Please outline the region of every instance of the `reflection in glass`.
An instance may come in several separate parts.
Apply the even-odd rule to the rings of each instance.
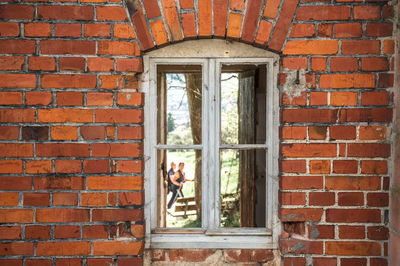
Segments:
[[[221,82],[221,144],[264,144],[266,139],[266,89],[266,65],[257,66],[251,65],[222,65]]]
[[[266,205],[265,206],[266,166],[266,151],[262,149],[241,150],[225,149],[220,152],[220,201],[221,205],[220,218],[220,227],[265,227]]]
[[[182,228],[192,228],[201,227],[201,150],[185,149],[177,149],[175,150],[158,150],[158,156],[159,166],[158,168],[159,186],[159,191],[158,195],[162,195],[158,198],[159,218],[159,227]]]
[[[201,66],[158,66],[158,126],[159,128],[158,143],[172,145],[180,145],[201,144],[202,116],[202,83]]]

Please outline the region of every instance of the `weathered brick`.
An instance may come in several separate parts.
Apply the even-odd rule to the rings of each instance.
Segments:
[[[352,255],[367,256],[365,255],[372,256],[381,256],[381,245],[376,242],[366,242],[368,241],[360,242],[355,242],[335,241],[330,242],[326,242],[325,245],[326,254],[333,255]]]
[[[131,25],[129,24],[114,24],[114,37],[116,38],[129,39],[133,39],[136,37],[133,31],[133,29]],[[108,27],[107,31],[106,29],[101,30],[101,32],[104,32],[104,35],[109,34],[109,26],[110,25],[106,24]],[[99,31],[95,29],[93,29],[92,31],[91,29],[92,34],[98,34]],[[97,25],[101,25],[103,29],[104,28],[103,24],[94,24]]]
[[[5,4],[0,6],[0,18],[3,19],[21,19],[32,20],[34,15],[34,7],[29,5],[11,5]]]
[[[2,47],[1,53],[13,54],[31,54],[35,53],[36,45],[35,41],[33,40],[7,39],[4,39],[0,40],[0,47]]]
[[[0,56],[0,70],[22,70],[22,68],[24,64],[24,57],[20,56]]]
[[[114,69],[114,60],[111,58],[88,58],[88,62],[87,60],[88,66],[88,71],[100,71],[104,72],[113,71]]]
[[[56,223],[77,222],[88,222],[89,220],[89,210],[87,209],[63,209],[57,208],[59,209],[37,209],[36,212],[36,220],[37,222],[46,223]]]
[[[59,58],[59,68],[61,71],[64,70],[80,71],[84,71],[85,69],[85,59],[81,57],[63,57]]]
[[[0,126],[0,139],[3,140],[15,140],[19,138],[19,127],[17,126]]]
[[[56,173],[80,173],[81,171],[81,164],[80,160],[54,160],[55,170]]]
[[[55,25],[55,36],[60,37],[80,37],[82,33],[81,32],[81,24],[73,23],[58,23],[56,24]]]
[[[80,227],[75,225],[56,225],[54,228],[54,234],[55,238],[63,239],[70,238],[80,238]]]
[[[93,254],[96,255],[111,255],[115,254],[124,255],[137,255],[142,253],[143,251],[143,242],[141,241],[138,242],[130,241],[128,243],[124,241],[97,241],[93,243]]]
[[[0,22],[0,36],[6,37],[4,36],[14,37],[18,36],[20,33],[19,28],[19,24],[15,22]]]
[[[33,255],[34,249],[34,243],[24,242],[11,242],[7,243],[0,243],[0,255],[2,256],[6,256],[25,255]]]
[[[157,17],[161,15],[160,9],[158,5],[157,0],[149,0],[143,2],[145,10],[146,10],[146,14],[148,19],[153,19],[151,18]],[[181,8],[185,8],[187,7],[183,7]]]
[[[25,226],[25,238],[28,239],[50,239],[50,233],[51,229],[50,226],[34,225],[30,225],[32,226]]]
[[[65,192],[54,192],[53,195],[53,206],[76,206],[78,202],[78,195],[77,193]]]
[[[51,57],[29,57],[28,62],[28,66],[30,70],[37,70],[50,71],[54,71],[56,68],[55,59]]]
[[[328,222],[332,222],[339,223],[337,222],[348,223],[354,222],[371,223],[377,223],[381,222],[381,212],[380,210],[370,209],[329,209],[327,210],[326,211],[326,221]]]
[[[57,242],[38,242],[36,249],[37,256],[53,256],[57,255],[58,256],[89,255],[90,251],[90,242],[82,241],[67,241]]]
[[[71,126],[54,126],[51,128],[51,132],[52,140],[77,140],[78,137],[77,132],[77,127]]]
[[[359,139],[362,140],[385,140],[386,138],[387,130],[385,126],[360,126],[359,129]]]
[[[349,6],[327,6],[321,5],[323,6],[299,6],[296,17],[297,20],[346,20],[350,19],[351,10]]]
[[[364,194],[361,192],[339,192],[338,195],[338,205],[341,206],[363,206],[364,204]]]
[[[310,192],[309,197],[309,204],[312,206],[330,206],[334,204],[335,202],[335,193],[331,192]]]
[[[344,55],[363,54],[379,54],[380,52],[380,44],[379,40],[343,40],[342,43],[342,52]]]
[[[37,7],[37,14],[38,18],[42,19],[51,20],[93,20],[93,6],[67,6],[63,5],[53,6],[44,6],[41,5]]]
[[[42,173],[51,173],[52,171],[52,164],[50,160],[33,160],[25,163],[26,174],[27,173],[35,174]]]
[[[94,55],[96,50],[96,45],[95,41],[77,40],[40,40],[40,50],[42,54],[66,54],[79,55],[83,54],[88,55]]]
[[[36,86],[36,76],[31,74],[0,74],[0,87],[3,88],[35,88]]]
[[[85,24],[84,27],[84,36],[87,37],[110,37],[111,35],[110,28],[111,30],[110,24],[102,23],[97,23],[95,24]],[[117,32],[120,33],[120,28]],[[116,32],[114,32],[114,37],[116,33]]]
[[[49,193],[24,193],[23,202],[24,206],[49,206],[50,197]]]
[[[133,55],[138,56],[140,55],[140,51],[138,46],[136,42],[120,41],[99,41],[98,46],[98,54],[101,55]]]
[[[85,157],[89,156],[90,151],[89,148],[89,144],[67,143],[66,144],[62,143],[40,143],[36,145],[36,152],[37,156],[42,157],[63,157],[61,156],[70,157]]]
[[[74,75],[64,74],[62,75],[43,75],[42,80],[42,88],[95,88],[96,86],[96,76],[94,75]]]
[[[387,37],[392,36],[393,27],[393,23],[374,23],[370,22],[372,23],[367,23],[366,30],[366,36],[379,37]]]
[[[50,23],[28,23],[24,24],[24,35],[27,37],[47,37],[51,35],[51,27]]]

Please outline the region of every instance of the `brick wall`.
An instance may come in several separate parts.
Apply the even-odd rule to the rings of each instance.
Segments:
[[[134,265],[143,263],[143,127],[143,96],[138,89],[137,74],[142,71],[141,52],[186,39],[215,37],[237,40],[271,50],[281,55],[281,73],[279,78],[281,91],[281,166],[280,216],[284,230],[280,242],[283,265],[387,265],[388,247],[389,187],[391,172],[391,152],[395,45],[392,20],[396,7],[386,1],[280,0],[200,0],[141,0],[131,18],[120,0],[101,0],[29,1],[0,2],[0,206],[0,265],[66,265],[70,264],[105,265]],[[222,262],[267,262],[279,258],[279,254],[266,250],[247,251],[195,250],[155,250],[145,259],[162,263],[206,260],[218,255]],[[302,86],[294,86],[293,79],[298,69]]]

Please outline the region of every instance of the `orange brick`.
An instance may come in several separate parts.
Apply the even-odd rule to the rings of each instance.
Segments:
[[[281,187],[283,190],[304,189],[321,189],[323,186],[323,177],[321,176],[283,176],[281,182]]]
[[[22,104],[22,93],[20,92],[0,92],[0,104],[3,105],[11,105]]]
[[[19,226],[0,226],[0,234],[2,237],[2,239],[21,239],[21,227]]]
[[[150,22],[151,31],[152,31],[154,39],[156,43],[156,45],[160,45],[164,44],[168,42],[168,40],[164,25],[162,19],[158,19]]]
[[[79,160],[55,160],[55,172],[58,173],[80,173],[81,171],[81,161]]]
[[[387,174],[388,170],[387,161],[381,160],[365,160],[361,162],[361,173],[368,174]]]
[[[298,41],[288,41],[283,51],[283,54],[294,55],[304,55],[308,54],[315,55],[336,54],[338,51],[338,40],[310,40],[302,41],[304,40]]]
[[[203,0],[198,3],[198,28],[199,36],[211,36],[212,32],[212,1],[210,0]]]
[[[281,166],[280,168],[282,172],[289,173],[305,173],[306,171],[306,161],[304,160],[281,160]]]
[[[54,229],[54,234],[55,238],[80,238],[80,227],[76,225],[56,225]]]
[[[386,54],[394,54],[394,41],[392,40],[383,40],[383,52]]]
[[[25,166],[26,170],[26,173],[34,174],[43,173],[51,173],[52,171],[52,162],[49,160],[34,160],[26,162]]]
[[[35,88],[36,86],[36,76],[31,74],[0,74],[0,87],[5,88]]]
[[[139,173],[143,172],[143,162],[140,160],[119,160],[118,163],[118,172],[123,173]]]
[[[82,106],[83,104],[83,93],[81,92],[73,92],[67,91],[69,92],[57,92],[57,104],[60,106]]]
[[[327,176],[325,179],[325,185],[326,189],[335,190],[379,190],[381,186],[381,182],[379,177],[358,177],[338,176]]]
[[[85,69],[85,59],[81,57],[61,57],[63,58],[59,58],[59,67],[61,71],[64,70],[80,71],[84,71]]]
[[[133,55],[138,56],[140,55],[140,51],[138,46],[136,42],[120,41],[99,41],[98,46],[98,54],[101,55]]]
[[[54,71],[55,69],[55,59],[51,57],[29,57],[28,62],[29,70],[41,70]]]
[[[143,127],[119,127],[118,130],[118,138],[121,139],[142,139],[143,137]]]
[[[269,39],[273,24],[268,21],[262,20],[261,19],[258,32],[256,38],[255,42],[262,45],[266,45]]]
[[[86,96],[87,102],[87,106],[112,106],[113,104],[113,94],[111,93],[87,93],[87,98]]]
[[[46,37],[51,35],[51,25],[48,23],[26,23],[24,26],[24,35],[28,37]]]
[[[327,131],[327,127],[319,126],[309,126],[308,129],[309,139],[312,140],[322,140],[326,139]]]
[[[290,57],[288,58],[283,58],[283,68],[294,69],[300,70],[301,69],[307,69],[307,58],[305,57],[293,57],[295,58]]]
[[[332,157],[336,156],[336,145],[334,144],[321,144],[317,143],[307,144],[296,143],[294,144],[282,144],[281,150],[282,152],[282,156],[287,157]]]
[[[89,255],[90,251],[90,242],[80,241],[64,241],[60,242],[38,242],[36,250],[36,255],[39,256],[78,256]]]
[[[24,63],[24,57],[20,56],[0,56],[0,70],[22,70]]]
[[[106,226],[102,225],[87,225],[83,226],[83,238],[86,239],[97,239],[101,238],[106,239],[108,238],[108,231]]]
[[[110,32],[110,24],[102,23],[97,23],[95,24],[85,24],[84,27],[85,37],[110,37],[111,33]],[[114,37],[116,33],[114,31]],[[120,31],[121,30],[117,31],[120,32]]]
[[[144,100],[143,93],[140,93],[134,92],[132,93],[118,93],[118,96],[117,101],[119,105],[131,105],[138,106],[143,105]]]
[[[355,126],[330,126],[330,139],[336,140],[337,139],[355,139],[356,137],[356,130]]]
[[[96,7],[97,15],[97,20],[102,21],[100,20],[113,21],[128,21],[128,20],[125,9],[123,7],[119,6],[98,6]]]
[[[51,222],[55,223],[60,222],[66,223],[67,222],[88,222],[89,220],[89,210],[85,209],[63,209],[57,208],[59,209],[37,209],[36,214],[36,218],[37,222],[49,223]]]
[[[320,76],[320,87],[323,88],[375,88],[375,76],[372,74],[325,74]]]
[[[310,105],[327,105],[327,93],[325,92],[310,92]]]
[[[357,37],[361,37],[362,32],[361,23],[341,23],[339,24],[335,24],[335,37],[338,38],[344,38]]]
[[[356,58],[348,57],[335,57],[331,58],[331,70],[336,72],[337,71],[357,71],[358,67],[358,61]]]
[[[117,71],[118,71],[127,72],[125,71],[132,72],[141,72],[143,71],[142,60],[138,58],[118,58],[117,61]],[[122,86],[122,83],[121,85],[118,86]]]
[[[386,138],[387,133],[386,126],[360,126],[359,131],[359,139],[362,140],[385,140]]]
[[[15,22],[1,22],[0,25],[0,36],[6,37],[4,36],[14,37],[18,36],[20,32],[19,29],[19,24]]]
[[[334,160],[333,163],[333,173],[339,173],[344,174],[357,173],[358,171],[358,161],[354,160]]]
[[[240,38],[240,34],[242,23],[242,16],[244,15],[237,13],[231,13],[230,11],[229,16],[229,22],[227,30],[227,37],[239,39],[237,38]]]
[[[18,173],[22,173],[22,161],[20,160],[0,160],[0,173],[5,174]]]
[[[115,38],[128,39],[133,39],[136,37],[130,24],[114,24],[114,36]]]
[[[292,38],[296,38],[313,37],[315,33],[315,28],[314,24],[301,24],[297,23],[299,24],[293,24],[290,34],[291,39]]]
[[[95,110],[96,122],[100,123],[103,122],[108,123],[106,122],[117,123],[138,123],[143,121],[143,110],[133,109],[109,109],[105,110]]]
[[[19,202],[19,193],[15,192],[8,192],[4,193],[0,193],[0,205],[3,206],[17,206]],[[2,232],[2,228],[4,227],[0,227],[0,233]]]
[[[196,32],[196,22],[195,13],[191,12],[192,13],[183,13],[181,14],[182,20],[182,24],[184,35],[185,38],[189,38],[196,37],[197,33]]]
[[[88,189],[93,190],[141,190],[143,187],[143,177],[127,176],[88,176],[87,180],[88,184]]]
[[[330,104],[333,106],[353,106],[357,105],[357,93],[355,92],[331,92],[330,99]]]
[[[315,174],[326,174],[330,173],[330,161],[328,160],[312,160],[311,159],[309,169],[310,167],[310,173]]]
[[[96,86],[96,75],[74,75],[65,74],[61,75],[43,75],[42,80],[42,88],[95,88]]]
[[[81,206],[107,206],[107,193],[82,193],[81,196]]]
[[[296,19],[299,20],[346,20],[350,19],[351,11],[350,6],[344,6],[321,5],[317,6],[300,6],[297,11]]]
[[[78,195],[77,193],[65,192],[54,192],[53,195],[53,205],[56,206],[76,206],[78,203]]]
[[[311,60],[311,67],[313,71],[325,71],[326,69],[326,58],[324,57],[313,57]]]
[[[58,122],[62,123],[71,122],[92,122],[93,118],[93,111],[91,110],[77,109],[72,109],[68,108],[70,109],[46,109],[38,110],[38,121],[41,122]]]
[[[59,23],[55,24],[55,36],[60,37],[81,37],[81,24],[79,24],[73,23],[75,24],[67,23]]]
[[[114,60],[111,58],[100,58],[96,57],[98,58],[88,58],[88,70],[91,71],[99,71],[106,72],[113,71],[114,69]]]
[[[53,126],[51,129],[51,135],[53,140],[77,140],[77,127],[71,126]]]
[[[330,242],[326,241],[325,246],[326,254],[331,255],[348,255],[357,256],[355,255],[362,256],[381,256],[381,244],[377,242],[372,242],[362,241],[356,242],[334,241]]]
[[[380,52],[380,44],[379,40],[343,40],[342,43],[342,54],[346,55],[359,54],[379,54]]]
[[[277,15],[280,3],[281,3],[281,0],[267,0],[263,13],[263,16],[271,19],[275,19]]]

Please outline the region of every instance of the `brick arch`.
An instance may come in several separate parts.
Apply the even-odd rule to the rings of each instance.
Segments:
[[[202,0],[197,2],[193,0],[164,0],[160,1],[154,0],[138,0],[131,18],[142,53],[143,52],[188,39],[205,38],[218,38],[231,39],[261,47],[278,53],[282,52],[291,24],[294,15],[299,2],[298,0],[267,0],[265,4],[260,0],[233,0],[229,1],[223,0]]]

